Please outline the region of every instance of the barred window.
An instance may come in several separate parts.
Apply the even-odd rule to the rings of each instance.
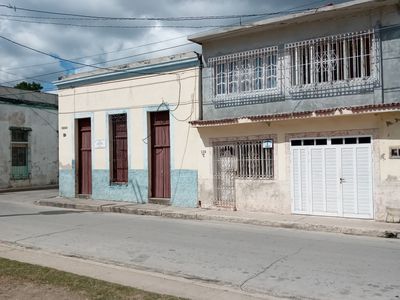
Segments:
[[[29,145],[29,133],[30,129],[24,128],[10,128],[11,132],[11,179],[16,180],[23,180],[29,178],[29,167],[28,163]]]
[[[214,96],[225,95],[232,95],[244,92],[259,92],[266,91],[277,88],[277,47],[272,47],[233,54],[219,57],[211,58],[209,62],[210,67],[214,69],[213,77]]]
[[[110,116],[111,131],[110,146],[110,155],[111,157],[110,161],[111,165],[111,182],[116,183],[128,183],[128,173],[127,132],[127,118],[126,114],[117,114]]]
[[[367,79],[371,77],[373,68],[373,31],[368,31],[359,33],[352,33],[316,39],[285,45],[290,58],[290,81],[292,86],[300,86],[310,84],[332,83],[340,81],[363,79]]]
[[[229,157],[231,163],[229,164],[230,168],[234,167],[235,176],[236,178],[245,179],[273,179],[274,175],[274,163],[273,148],[264,148],[264,140],[251,140],[247,141],[236,141],[217,144],[214,147],[214,154],[215,164],[219,166],[226,166],[226,163],[221,163]],[[219,170],[219,172],[223,172],[227,170]]]

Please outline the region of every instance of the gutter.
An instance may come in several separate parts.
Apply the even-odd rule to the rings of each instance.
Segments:
[[[383,54],[382,31],[382,25],[380,21],[379,20],[377,26],[378,24],[379,39],[380,57],[380,70],[381,88],[381,102],[382,104],[385,103],[384,83],[383,61]]]
[[[203,70],[204,66],[202,58],[202,55],[196,52],[195,52],[198,58],[199,62],[199,102],[199,120],[203,120],[203,81]]]

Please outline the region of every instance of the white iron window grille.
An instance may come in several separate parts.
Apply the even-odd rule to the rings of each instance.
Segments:
[[[213,145],[214,181],[214,205],[224,207],[235,207],[235,179],[251,179],[255,180],[264,179],[274,179],[274,163],[273,148],[263,148],[263,140],[247,140],[245,141],[229,141],[216,143]]]
[[[369,81],[373,81],[375,77],[376,58],[374,42],[375,42],[373,29],[368,31],[338,35],[288,44],[285,47],[288,59],[290,73],[289,77],[290,87],[304,87],[317,85],[341,83],[346,82],[353,83]]]
[[[217,98],[228,98],[237,96],[242,93],[255,94],[275,93],[278,92],[278,47],[270,47],[268,48],[259,49],[222,56],[209,59],[209,65],[213,72],[212,77],[213,95]]]

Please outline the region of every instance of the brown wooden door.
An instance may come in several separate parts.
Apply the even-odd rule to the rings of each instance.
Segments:
[[[161,112],[155,112],[151,113],[151,185],[151,197],[156,198],[170,198],[170,148],[169,111],[163,111]]]
[[[91,149],[91,121],[89,117],[84,119],[78,119],[78,145],[79,155],[78,178],[78,194],[90,195],[92,192],[92,172]]]

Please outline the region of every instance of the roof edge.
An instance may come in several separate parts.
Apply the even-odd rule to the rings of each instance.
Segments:
[[[219,28],[188,36],[188,40],[198,44],[202,44],[202,42],[212,39],[225,37],[233,35],[238,35],[246,31],[252,30],[256,27],[283,26],[291,22],[300,21],[306,21],[308,17],[318,15],[322,18],[324,14],[332,12],[353,9],[360,9],[365,7],[365,9],[372,7],[394,4],[400,2],[396,0],[354,0],[348,2],[332,5],[328,5],[315,9],[309,9],[301,12],[283,15],[277,17],[267,18],[262,20],[239,26],[235,26],[227,28]]]
[[[400,111],[400,102],[393,102],[395,103],[374,104],[358,106],[348,106],[325,109],[310,111],[306,111],[289,113],[271,114],[261,115],[245,116],[234,118],[207,120],[197,120],[189,122],[192,126],[197,128],[230,125],[234,125],[246,123],[254,123],[265,122],[280,121],[298,119],[304,119],[324,117],[344,116],[349,115],[371,113],[393,111]]]

